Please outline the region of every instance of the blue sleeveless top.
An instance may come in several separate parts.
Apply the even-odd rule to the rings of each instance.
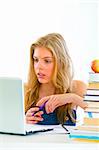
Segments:
[[[45,110],[44,109],[44,114],[42,116],[44,120],[39,122],[38,123],[38,124],[45,125],[56,125],[60,124],[57,118],[57,115],[55,110],[53,113],[47,114]],[[64,124],[64,125],[75,126],[75,122],[74,123],[68,115],[68,119]],[[73,115],[75,120],[76,120],[76,110],[73,110]]]

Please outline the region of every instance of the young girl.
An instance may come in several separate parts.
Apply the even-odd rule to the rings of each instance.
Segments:
[[[29,74],[27,83],[25,87],[25,103],[26,121],[27,123],[32,124],[38,123],[39,124],[57,124],[61,123],[67,125],[75,125],[76,115],[76,108],[78,105],[84,109],[87,105],[83,101],[83,95],[85,94],[86,90],[86,85],[81,81],[73,80],[72,62],[67,49],[65,40],[64,39],[60,34],[56,33],[52,33],[40,38],[34,43],[31,45],[30,52],[30,59]],[[39,112],[39,107],[43,104],[45,103],[46,102],[45,106],[42,111],[41,109]]]

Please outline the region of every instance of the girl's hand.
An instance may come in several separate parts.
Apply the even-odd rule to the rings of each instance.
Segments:
[[[66,104],[71,103],[74,105],[82,107],[84,110],[87,106],[87,105],[84,101],[83,103],[83,98],[73,93],[68,93],[64,94],[58,94],[45,97],[38,101],[37,106],[41,106],[43,104],[47,101],[46,105],[45,106],[46,113],[48,113],[48,114],[52,112],[58,107]]]
[[[42,115],[43,113],[43,111],[39,111],[39,108],[38,107],[35,107],[31,108],[27,111],[26,116],[26,123],[31,124],[35,124],[39,122],[39,121],[43,121]],[[38,112],[37,113],[37,111],[38,111]]]

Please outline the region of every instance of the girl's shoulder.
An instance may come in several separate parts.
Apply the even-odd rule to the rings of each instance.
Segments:
[[[71,86],[71,92],[76,94],[82,97],[83,97],[84,94],[86,94],[87,86],[83,81],[79,80],[73,80]]]

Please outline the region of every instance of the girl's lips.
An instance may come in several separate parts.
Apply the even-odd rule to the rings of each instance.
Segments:
[[[37,75],[38,78],[44,78],[45,76],[45,74],[39,73]]]

